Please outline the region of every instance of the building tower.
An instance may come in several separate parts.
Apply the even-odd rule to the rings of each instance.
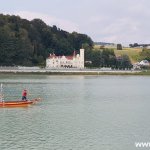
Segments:
[[[80,68],[83,69],[84,67],[84,49],[80,49]]]

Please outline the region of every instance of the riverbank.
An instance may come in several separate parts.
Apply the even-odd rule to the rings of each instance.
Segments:
[[[150,75],[150,71],[143,71],[127,70],[110,70],[94,69],[15,69],[17,68],[11,69],[13,68],[9,69],[5,69],[7,68],[3,69],[1,67],[0,72],[0,74],[38,74],[55,75]]]

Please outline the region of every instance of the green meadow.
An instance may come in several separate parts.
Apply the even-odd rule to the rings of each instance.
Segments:
[[[123,49],[121,50],[117,50],[115,47],[105,46],[105,48],[113,49],[115,54],[117,57],[123,55],[128,55],[132,63],[134,63],[140,60],[140,53],[142,52],[142,48],[133,48],[123,47]],[[94,48],[96,50],[100,49],[101,46],[99,45],[95,45]]]
[[[142,49],[140,48],[123,48],[123,50],[117,50],[115,49],[114,51],[116,56],[127,55],[128,55],[132,63],[134,63],[138,61],[139,61],[140,57],[139,59],[140,53],[141,51],[142,53]]]

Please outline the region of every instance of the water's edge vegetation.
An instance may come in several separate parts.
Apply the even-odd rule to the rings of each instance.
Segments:
[[[8,72],[10,71],[6,72],[2,72],[1,70],[0,74],[3,75],[1,74],[7,75],[7,74],[22,75],[145,75],[149,76],[150,75],[150,71],[111,71],[113,72],[102,71],[88,72],[89,71],[85,72],[53,72],[55,71],[51,72],[50,71],[48,72]]]

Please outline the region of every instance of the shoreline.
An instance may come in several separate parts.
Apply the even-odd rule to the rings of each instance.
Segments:
[[[141,71],[125,70],[108,70],[92,69],[71,69],[73,70],[67,69],[32,69],[34,70],[28,69],[0,69],[0,74],[18,74],[22,75],[26,74],[25,75],[29,74],[42,75],[150,75],[150,71]]]

